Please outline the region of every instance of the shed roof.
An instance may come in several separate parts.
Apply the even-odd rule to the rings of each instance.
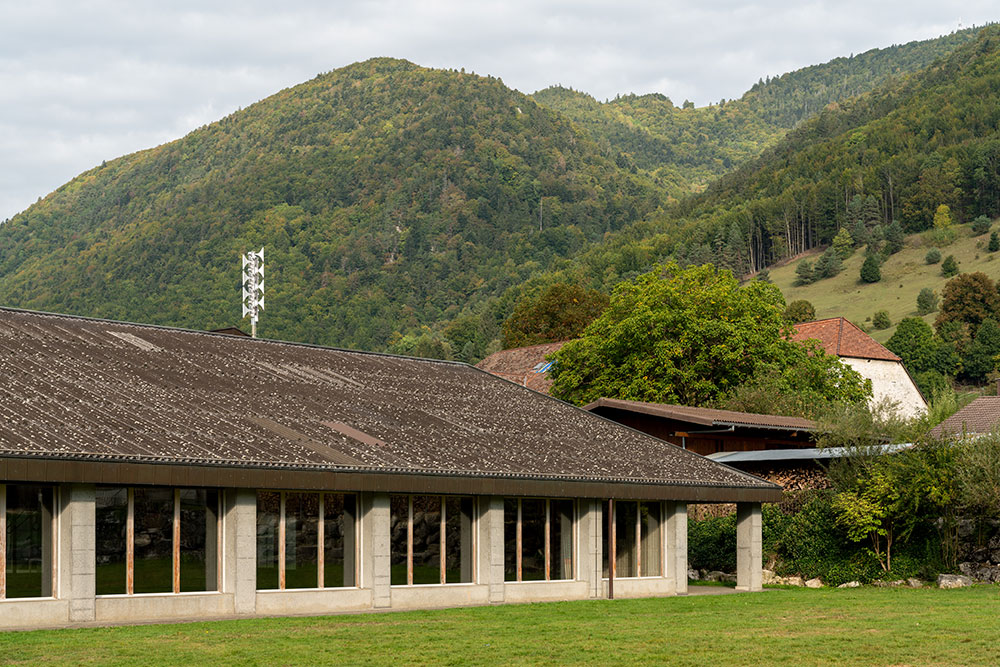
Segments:
[[[779,487],[462,364],[295,344],[176,329],[0,308],[0,458],[141,463],[363,473],[492,477],[730,489],[774,494]]]
[[[983,396],[976,399],[945,420],[929,432],[929,437],[940,438],[957,435],[990,433],[995,430],[1000,421],[1000,397],[992,396]]]
[[[795,332],[792,336],[792,340],[800,342],[811,339],[818,340],[827,353],[843,357],[891,361],[900,362],[900,358],[875,340],[855,325],[843,317],[825,319],[801,323],[794,325]]]
[[[476,367],[487,372],[542,393],[548,393],[553,382],[548,372],[546,357],[560,349],[566,342],[556,342],[503,350],[493,353],[478,363]]]
[[[644,402],[606,398],[601,398],[583,408],[592,412],[602,407],[641,413],[708,427],[725,426],[801,431],[812,431],[816,429],[816,423],[805,418],[773,415],[766,415],[708,408]]]

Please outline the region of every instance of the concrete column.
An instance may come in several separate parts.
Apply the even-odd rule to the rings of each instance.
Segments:
[[[382,493],[365,493],[360,496],[362,507],[362,543],[361,554],[363,575],[361,587],[372,589],[373,608],[387,608],[391,606],[391,547],[390,542],[391,520],[389,495]]]
[[[225,540],[224,563],[224,591],[234,595],[234,610],[236,614],[254,614],[256,610],[257,529],[256,520],[256,492],[252,489],[234,489],[225,491],[225,516],[224,520]]]
[[[666,576],[674,579],[676,595],[686,595],[688,591],[688,580],[687,576],[688,566],[687,525],[687,504],[682,502],[669,502],[665,504],[666,515],[665,520],[664,543],[666,567],[667,567]]]
[[[60,487],[59,534],[59,586],[58,597],[69,600],[69,622],[95,621],[96,550],[95,487],[89,484],[70,484]]]
[[[479,583],[489,586],[488,597],[489,603],[502,603],[505,597],[504,578],[504,506],[503,497],[497,496],[479,497],[480,511],[478,526],[480,551],[479,556]]]
[[[578,529],[579,544],[578,551],[578,577],[588,583],[588,598],[604,598],[603,570],[602,533],[603,527],[601,501],[586,499],[579,500]]]
[[[742,591],[762,591],[762,520],[760,503],[737,503],[737,584],[736,589]]]

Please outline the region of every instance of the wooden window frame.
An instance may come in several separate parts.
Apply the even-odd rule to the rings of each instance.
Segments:
[[[299,589],[286,589],[286,499],[288,493],[307,494],[318,493],[317,562],[317,583],[315,590],[348,588],[360,588],[360,501],[358,493],[336,493],[301,491],[276,491],[279,495],[278,538],[278,582],[279,588],[274,590],[314,590],[309,588]],[[325,499],[329,494],[355,498],[352,529],[354,533],[353,545],[354,555],[353,561],[354,569],[353,575],[354,587],[325,587]],[[261,489],[260,491],[275,493],[272,489]],[[412,572],[408,575],[412,578]],[[412,524],[410,530],[412,534]]]
[[[544,498],[534,497],[517,497],[516,536],[516,579],[506,583],[523,583],[522,563],[523,547],[523,527],[522,500],[545,500],[544,545],[544,563],[545,581],[574,581],[577,576],[577,531],[578,519],[577,503],[571,499]],[[570,579],[551,579],[551,508],[553,500],[572,500],[571,533],[570,543],[572,551],[571,556],[572,570]]]
[[[664,576],[665,568],[665,551],[663,547],[663,528],[664,510],[663,503],[658,501],[621,501],[609,498],[608,522],[609,530],[609,571],[611,580],[618,578],[616,573],[617,553],[617,519],[614,505],[621,502],[634,503],[636,507],[635,541],[636,557],[636,577],[625,577],[626,579],[639,578],[659,578]],[[660,575],[644,575],[642,567],[642,538],[643,534],[642,523],[642,517],[640,509],[643,502],[650,504],[657,502],[660,508],[659,520],[660,540]]]
[[[413,515],[413,498],[418,495],[425,497],[438,497],[440,502],[439,537],[439,584],[419,584],[423,585],[455,585],[476,583],[478,575],[478,532],[477,528],[478,520],[477,510],[478,504],[478,496],[458,495],[453,496],[429,494],[391,494],[395,496],[405,496],[407,500],[407,544],[406,553],[407,581],[406,586],[413,586],[413,540],[414,532]],[[472,499],[470,541],[471,577],[469,582],[447,582],[447,557],[446,548],[447,502],[447,498],[468,498]]]

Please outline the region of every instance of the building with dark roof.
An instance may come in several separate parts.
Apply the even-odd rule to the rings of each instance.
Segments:
[[[0,308],[0,552],[0,628],[263,614],[307,613],[541,600],[683,594],[686,590],[686,503],[736,502],[739,516],[739,588],[760,589],[760,503],[780,499],[780,487],[466,365]]]
[[[975,399],[970,403],[942,422],[929,432],[929,437],[939,439],[961,437],[968,435],[986,434],[996,432],[1000,423],[1000,396],[982,396]]]
[[[873,392],[872,405],[889,401],[894,402],[901,417],[911,417],[923,414],[927,409],[926,401],[899,357],[842,316],[827,319],[795,324],[792,340],[802,342],[815,339],[827,353],[838,356],[841,360],[871,382]]]

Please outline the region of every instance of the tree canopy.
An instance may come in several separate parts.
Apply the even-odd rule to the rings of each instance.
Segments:
[[[782,392],[810,391],[826,400],[862,401],[870,392],[870,385],[862,377],[819,349],[788,340],[789,329],[784,316],[785,302],[777,287],[757,280],[741,287],[730,272],[705,265],[683,269],[670,262],[617,287],[606,310],[585,331],[582,337],[564,345],[556,356],[551,394],[580,405],[604,397],[701,406],[728,394],[755,377],[780,378]]]
[[[608,305],[608,296],[598,291],[564,283],[556,283],[535,294],[529,295],[519,301],[510,317],[505,321],[502,330],[504,349],[566,340],[577,337]]]

